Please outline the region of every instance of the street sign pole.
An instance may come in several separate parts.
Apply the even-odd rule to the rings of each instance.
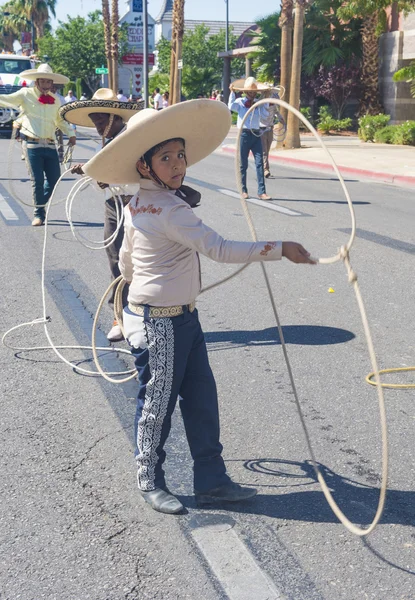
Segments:
[[[148,80],[148,19],[147,0],[143,0],[143,92],[144,104],[145,108],[148,108],[149,99]]]

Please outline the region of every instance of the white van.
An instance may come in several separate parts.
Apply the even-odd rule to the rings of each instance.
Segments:
[[[0,53],[0,94],[8,94],[13,93],[25,86],[29,87],[34,85],[34,81],[26,81],[20,78],[19,74],[23,71],[34,68],[34,64],[29,57],[19,55]],[[17,110],[0,107],[0,134],[3,133],[11,134],[13,125],[13,120],[19,115]]]

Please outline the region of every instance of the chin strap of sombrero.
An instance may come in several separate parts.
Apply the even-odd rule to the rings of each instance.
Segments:
[[[110,130],[111,130],[114,121],[115,115],[110,113],[109,120],[107,127],[106,127],[102,136],[102,146],[103,148],[106,142],[106,139]]]

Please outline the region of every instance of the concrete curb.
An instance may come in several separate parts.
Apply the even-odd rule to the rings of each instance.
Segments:
[[[345,176],[352,175],[364,179],[373,179],[385,183],[408,187],[415,187],[415,176],[396,175],[389,173],[346,166],[338,165],[341,174]],[[333,172],[333,168],[331,164],[322,162],[294,158],[290,157],[276,156],[270,153],[269,158],[270,161],[293,167]],[[222,151],[234,154],[236,150],[235,146],[223,145]]]

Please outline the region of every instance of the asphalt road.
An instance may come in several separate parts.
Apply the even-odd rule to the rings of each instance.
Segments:
[[[236,481],[259,488],[257,498],[232,510],[197,510],[193,500],[191,463],[179,413],[175,419],[168,449],[167,473],[169,485],[186,505],[189,513],[175,518],[155,513],[141,501],[136,490],[133,448],[134,382],[116,386],[100,378],[76,374],[50,350],[14,351],[1,346],[2,395],[1,428],[0,599],[5,600],[409,600],[415,599],[414,393],[410,390],[386,390],[390,461],[389,491],[383,519],[373,534],[364,539],[350,535],[332,514],[317,483],[296,409],[261,269],[253,264],[238,277],[200,297],[198,306],[219,391],[224,454],[230,474]],[[267,265],[305,418],[317,457],[337,502],[355,524],[368,525],[377,507],[381,465],[380,425],[376,391],[363,380],[371,369],[357,305],[343,265],[300,267],[284,261]],[[415,204],[412,190],[349,180],[357,216],[358,236],[350,254],[353,267],[358,275],[381,368],[415,365],[414,300]],[[299,240],[315,256],[331,256],[348,238],[351,217],[336,179],[315,172],[273,167],[274,177],[267,181],[267,191],[277,198],[269,206],[250,204],[259,239]],[[105,253],[87,249],[72,237],[62,202],[50,210],[45,263],[46,314],[52,319],[47,328],[55,345],[90,345],[93,314],[110,280]],[[31,228],[31,208],[20,204],[9,191],[11,177],[15,194],[30,204],[30,181],[17,148],[12,151],[12,169],[7,168],[9,141],[0,139],[1,332],[42,316],[41,262],[45,228]],[[249,233],[236,192],[233,158],[219,152],[189,170],[187,183],[202,191],[202,204],[196,211],[206,222],[230,239],[249,239]],[[78,232],[98,242],[102,238],[103,207],[101,194],[88,187],[74,204],[73,216]],[[42,324],[18,329],[7,338],[8,343],[21,347],[48,346]],[[235,266],[218,264],[202,259],[204,286],[235,271]],[[119,371],[131,364],[129,357],[101,352],[105,368]],[[61,350],[67,359],[93,369],[90,350]],[[96,143],[80,138],[74,159],[85,160],[91,156]],[[99,343],[103,343],[112,317],[106,308],[100,322]],[[58,197],[63,199],[77,179],[70,175],[60,186]],[[254,170],[249,168],[250,193],[256,192]],[[393,380],[413,383],[408,373]]]

